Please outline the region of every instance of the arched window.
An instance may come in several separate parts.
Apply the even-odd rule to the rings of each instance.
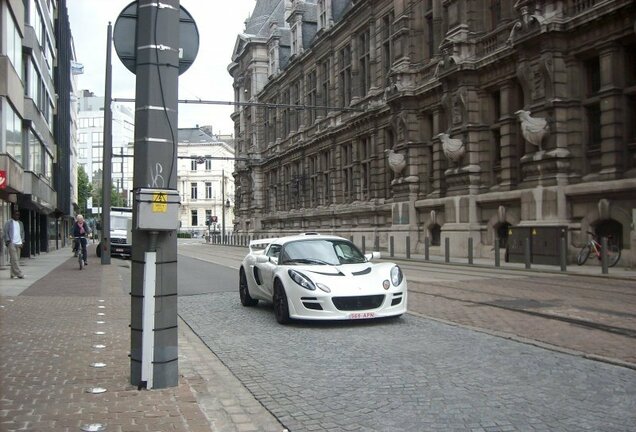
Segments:
[[[600,222],[596,224],[594,228],[595,234],[600,242],[600,237],[607,237],[609,243],[618,244],[620,250],[623,248],[623,243],[622,239],[623,235],[623,228],[622,224],[617,221],[612,219],[608,219]]]
[[[505,249],[507,246],[508,236],[509,230],[511,226],[509,223],[503,223],[499,224],[499,225],[496,229],[496,238],[499,239],[499,247]]]

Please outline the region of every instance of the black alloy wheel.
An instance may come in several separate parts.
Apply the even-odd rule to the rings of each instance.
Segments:
[[[288,303],[287,297],[284,289],[280,281],[276,281],[275,283],[273,300],[274,306],[274,311],[276,319],[279,324],[285,324],[289,323],[290,319]]]
[[[241,304],[245,307],[252,307],[258,305],[258,299],[253,299],[249,293],[247,279],[242,267],[240,271],[239,282],[239,291]]]

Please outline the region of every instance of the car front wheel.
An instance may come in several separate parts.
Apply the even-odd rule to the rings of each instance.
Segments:
[[[241,304],[246,307],[250,307],[254,306],[258,304],[258,299],[253,299],[249,293],[247,279],[245,273],[243,269],[241,269],[239,279],[239,291]]]
[[[290,320],[288,302],[286,294],[284,289],[281,283],[278,280],[275,284],[273,299],[274,307],[274,311],[276,319],[279,324],[287,324]]]

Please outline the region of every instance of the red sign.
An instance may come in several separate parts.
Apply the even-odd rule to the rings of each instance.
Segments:
[[[0,189],[5,189],[7,185],[7,182],[6,171],[2,170],[0,170]]]

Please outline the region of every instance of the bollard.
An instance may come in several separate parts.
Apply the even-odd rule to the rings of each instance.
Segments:
[[[394,238],[392,235],[389,240],[389,251],[390,257],[394,257]]]
[[[495,262],[495,267],[500,267],[500,242],[499,238],[495,238],[494,242]]]
[[[566,270],[567,272],[567,239],[565,236],[561,238],[560,259],[561,271],[565,272]]]
[[[363,234],[361,240],[362,248],[361,246],[363,255],[365,252],[366,254],[366,239],[364,235]]]
[[[525,238],[524,248],[525,268],[530,270],[531,266],[531,260],[530,247],[531,243],[530,242],[530,238]]]
[[[379,251],[380,249],[379,242],[379,238],[380,237],[376,236],[374,238],[374,246],[373,250],[375,251]]]
[[[410,236],[407,236],[406,239],[406,258],[409,259],[410,259]]]
[[[607,255],[608,241],[606,236],[602,236],[604,237],[601,237],[601,258],[602,274],[608,274],[608,257]]]
[[[471,266],[473,263],[473,239],[474,238],[470,237],[468,239],[468,262]]]
[[[445,239],[445,262],[448,263],[450,262],[450,239],[451,238],[447,237]]]
[[[429,261],[430,257],[429,252],[430,245],[430,241],[429,237],[425,237],[424,242],[424,259],[427,261]]]

